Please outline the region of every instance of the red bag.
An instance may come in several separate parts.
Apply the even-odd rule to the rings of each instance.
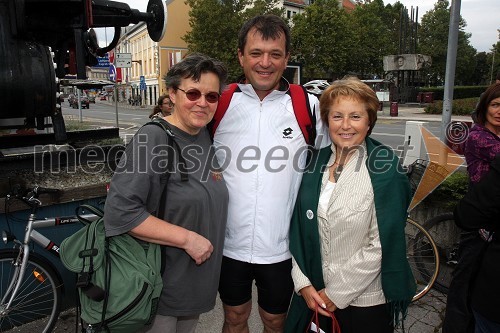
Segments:
[[[318,332],[318,333],[322,332],[319,325],[318,307],[317,305],[315,311],[312,316],[309,324],[306,330],[306,333],[313,332]],[[340,327],[338,322],[334,314],[335,313],[329,312],[331,320],[332,320],[332,333],[341,333]],[[314,323],[316,330],[314,330],[313,325]]]

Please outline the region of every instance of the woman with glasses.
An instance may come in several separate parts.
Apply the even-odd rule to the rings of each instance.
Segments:
[[[167,142],[167,133],[161,126],[145,125],[136,134],[126,149],[115,171],[105,205],[105,221],[107,237],[127,232],[138,239],[164,245],[164,257],[163,290],[158,303],[158,309],[153,323],[146,332],[195,332],[199,315],[214,308],[218,287],[227,214],[228,192],[217,162],[206,125],[213,118],[228,72],[222,63],[201,54],[191,54],[171,68],[165,77],[169,97],[173,104],[174,112],[169,116],[158,119],[173,136]]]
[[[168,116],[172,113],[173,107],[173,105],[168,95],[164,94],[159,97],[156,105],[153,110],[149,116],[150,119],[153,119],[155,117],[163,117]]]

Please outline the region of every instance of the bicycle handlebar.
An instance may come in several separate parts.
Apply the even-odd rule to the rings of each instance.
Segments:
[[[33,202],[39,203],[38,197],[42,194],[57,194],[62,191],[59,189],[42,187],[37,185],[29,188],[23,188],[20,184],[16,184],[12,186],[10,193],[7,196],[8,199],[15,198],[20,200],[31,206]]]
[[[53,193],[58,193],[62,190],[53,188],[47,188],[35,185],[32,191],[33,193],[38,194],[38,195],[48,193],[46,194]]]

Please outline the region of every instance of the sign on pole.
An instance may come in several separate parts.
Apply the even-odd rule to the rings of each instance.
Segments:
[[[93,67],[105,68],[109,67],[110,64],[109,59],[107,54],[103,57],[97,57],[98,64],[95,66]]]
[[[116,53],[115,60],[115,66],[119,68],[131,68],[132,66],[132,54],[130,53]]]
[[[141,75],[140,78],[140,90],[144,90],[145,92],[146,88],[145,76]]]
[[[108,74],[109,74],[109,78],[111,82],[112,81],[115,82],[116,80],[116,69],[114,65],[112,64],[110,64]]]

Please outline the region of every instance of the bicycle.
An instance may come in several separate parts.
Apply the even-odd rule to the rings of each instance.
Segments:
[[[417,287],[416,293],[412,301],[418,300],[427,294],[433,286],[439,273],[439,269],[440,259],[437,246],[433,238],[426,229],[426,228],[415,221],[408,215],[405,228],[405,232],[407,251],[407,258],[413,273]],[[407,167],[407,173],[413,196],[427,167],[428,162],[420,159],[418,159]]]
[[[15,186],[13,190],[6,198],[6,208],[14,198],[20,200],[30,208],[31,212],[27,220],[21,220],[26,224],[24,236],[18,239],[11,231],[7,208],[6,210],[7,224],[8,230],[2,231],[2,239],[7,244],[13,243],[13,248],[0,250],[0,333],[21,325],[36,320],[35,332],[51,332],[58,318],[60,310],[62,289],[63,285],[60,275],[51,263],[41,255],[35,252],[32,247],[35,243],[59,259],[59,246],[36,230],[42,228],[54,226],[60,226],[80,222],[77,216],[57,217],[42,219],[37,219],[37,210],[42,204],[38,196],[45,193],[57,194],[60,190],[36,186],[24,192],[19,186]],[[97,219],[96,215],[83,213],[79,216],[91,221]]]
[[[418,300],[427,294],[433,286],[437,278],[439,271],[439,262],[438,249],[432,237],[424,227],[409,217],[408,216],[406,223],[405,231],[407,246],[407,258],[413,273],[417,287],[416,293],[412,300],[413,301]]]
[[[434,288],[442,293],[447,294],[452,277],[452,274],[458,262],[459,256],[458,250],[460,239],[464,233],[455,223],[454,220],[453,213],[446,213],[434,217],[424,223],[423,226],[431,236],[436,246],[439,259],[439,273],[434,283]]]
[[[440,292],[447,293],[452,276],[452,273],[458,261],[458,248],[461,232],[454,222],[453,213],[446,213],[435,216],[421,225],[414,221],[408,217],[406,228],[408,259],[417,283],[417,293],[414,298],[414,301],[422,297],[433,287]],[[428,161],[418,159],[408,167],[408,173],[413,193],[415,191],[426,169],[431,166],[430,170],[438,177],[444,178],[439,166]]]

